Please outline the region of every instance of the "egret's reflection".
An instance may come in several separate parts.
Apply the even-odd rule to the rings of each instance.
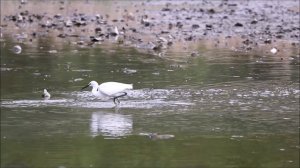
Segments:
[[[131,115],[126,115],[113,113],[99,112],[93,112],[91,116],[90,126],[90,130],[91,134],[93,137],[99,135],[114,137],[117,137],[129,135],[132,131],[133,124],[132,117]]]

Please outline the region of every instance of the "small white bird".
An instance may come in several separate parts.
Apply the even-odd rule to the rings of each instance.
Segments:
[[[95,96],[103,99],[108,98],[113,98],[113,102],[117,105],[121,102],[117,99],[119,98],[127,95],[128,94],[124,91],[128,90],[133,89],[133,85],[132,84],[128,84],[116,82],[106,82],[99,85],[96,81],[91,81],[88,85],[84,86],[81,90],[82,90],[90,86],[92,87],[92,94]],[[117,104],[116,102],[117,100]]]
[[[44,90],[42,96],[42,97],[46,99],[50,99],[51,96],[49,92],[45,89]]]

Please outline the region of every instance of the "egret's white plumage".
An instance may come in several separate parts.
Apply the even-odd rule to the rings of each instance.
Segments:
[[[119,101],[118,100],[117,98],[124,96],[128,94],[124,91],[128,90],[133,89],[133,85],[132,84],[128,84],[116,82],[106,82],[99,85],[96,81],[91,81],[88,85],[82,88],[82,89],[86,88],[90,86],[92,87],[92,94],[97,97],[103,99],[112,98],[114,99],[114,103],[116,104],[115,100]]]

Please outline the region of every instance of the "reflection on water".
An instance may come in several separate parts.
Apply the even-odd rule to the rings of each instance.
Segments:
[[[119,108],[144,109],[148,109],[170,107],[174,107],[181,108],[185,107],[196,108],[197,106],[208,109],[214,109],[227,107],[238,108],[242,111],[250,111],[251,109],[260,108],[263,110],[267,108],[274,111],[281,111],[285,106],[284,110],[296,110],[299,106],[287,106],[294,103],[299,99],[300,91],[296,84],[288,84],[285,86],[272,85],[265,82],[263,83],[251,83],[252,87],[250,89],[248,84],[235,82],[235,84],[218,85],[214,85],[201,89],[193,88],[156,89],[140,89],[128,91],[128,96],[121,98]],[[1,106],[6,108],[35,107],[58,107],[102,109],[107,109],[114,108],[115,106],[112,100],[102,101],[93,96],[88,91],[82,92],[74,91],[76,92],[61,92],[58,98],[54,97],[48,100],[32,100],[28,99],[22,100],[1,100]],[[274,101],[275,98],[278,101]],[[291,100],[289,101],[283,101],[285,100]]]
[[[114,113],[97,112],[93,112],[91,116],[90,125],[90,131],[92,136],[94,137],[98,135],[101,135],[111,137],[120,137],[124,136],[129,135],[131,134],[133,127],[132,115],[125,115]]]

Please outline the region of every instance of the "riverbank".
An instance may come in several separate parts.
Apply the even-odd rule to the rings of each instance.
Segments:
[[[283,56],[290,56],[299,46],[299,17],[300,9],[298,0],[284,1],[229,1],[225,0],[221,1],[193,1],[189,2],[179,1],[173,2],[167,1],[73,1],[51,1],[47,3],[43,1],[1,1],[1,38],[11,38],[17,43],[22,43],[26,45],[38,45],[40,38],[51,38],[51,43],[53,43],[53,49],[60,48],[58,45],[69,44],[82,47],[95,47],[109,44],[133,47],[143,51],[162,56],[168,51],[175,52],[184,52],[191,56],[197,56],[199,48],[203,47],[208,48],[224,48],[232,50],[245,52],[260,51],[267,54],[272,54],[270,50],[275,47],[279,54],[284,52]]]

